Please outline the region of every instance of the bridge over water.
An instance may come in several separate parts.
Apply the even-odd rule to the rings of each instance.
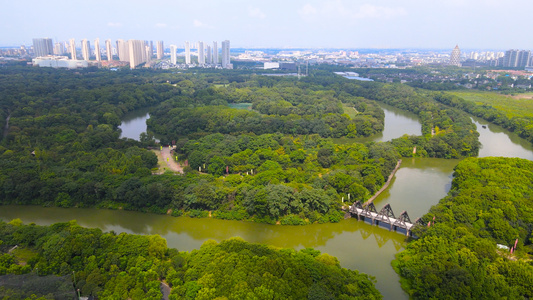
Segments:
[[[405,230],[407,236],[411,236],[411,229],[417,225],[424,225],[420,217],[413,222],[411,221],[407,211],[403,211],[398,217],[395,216],[390,204],[387,204],[378,212],[373,202],[363,204],[361,201],[355,201],[352,206],[349,206],[349,212],[345,215],[348,217],[357,216],[358,220],[369,220],[372,225],[387,225],[391,231],[396,231],[400,228]]]

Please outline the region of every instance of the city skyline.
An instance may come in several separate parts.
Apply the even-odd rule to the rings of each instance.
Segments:
[[[65,41],[71,39],[92,41],[96,38],[116,40],[120,39],[159,40],[182,47],[175,41],[212,41],[221,37],[233,41],[234,48],[419,48],[449,49],[458,43],[462,49],[533,49],[533,40],[526,38],[529,16],[533,3],[523,0],[511,0],[504,3],[493,0],[456,0],[434,3],[412,0],[404,1],[380,0],[355,3],[347,0],[334,0],[324,1],[300,0],[285,2],[274,0],[266,3],[232,0],[231,4],[205,0],[177,3],[157,0],[148,6],[139,1],[129,1],[127,6],[120,1],[110,3],[102,1],[82,2],[73,5],[68,2],[56,0],[36,9],[30,9],[39,3],[35,1],[5,3],[0,13],[1,47],[30,45],[34,37],[49,37],[56,41]],[[77,17],[79,10],[91,16],[92,23],[81,22]],[[138,15],[141,7],[143,11],[142,17],[131,17]],[[508,9],[514,7],[521,9]]]

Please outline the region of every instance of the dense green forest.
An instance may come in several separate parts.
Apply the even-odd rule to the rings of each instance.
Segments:
[[[18,219],[8,223],[0,222],[0,275],[15,274],[55,275],[59,276],[72,275],[72,291],[79,289],[82,296],[92,295],[104,299],[162,299],[160,288],[162,281],[171,287],[171,299],[382,299],[374,284],[374,279],[365,274],[339,267],[338,259],[325,253],[309,248],[298,251],[248,243],[238,237],[220,242],[206,241],[201,248],[189,253],[167,248],[166,241],[158,235],[146,236],[126,234],[104,233],[100,230],[80,227],[74,221],[47,226],[25,225]],[[0,292],[11,296],[3,299],[20,299],[22,291],[13,290],[9,291],[2,287]],[[17,249],[7,253],[14,245],[18,245]],[[42,295],[44,299],[54,299]]]
[[[479,147],[474,126],[466,115],[437,103],[432,96],[406,86],[356,82],[318,71],[303,79],[266,77],[240,71],[205,71],[197,73],[176,73],[153,70],[122,70],[114,72],[92,68],[74,71],[41,68],[9,67],[0,76],[0,121],[6,124],[0,144],[0,204],[41,204],[46,206],[119,208],[177,215],[206,216],[221,218],[287,224],[303,224],[317,222],[338,222],[341,218],[342,199],[365,200],[381,187],[400,156],[414,156],[455,158],[476,155]],[[331,142],[330,137],[366,136],[382,131],[384,114],[375,99],[420,115],[424,136],[407,136],[385,143],[338,145]],[[146,148],[157,146],[152,132],[162,133],[161,144],[175,142],[180,162],[190,164],[183,177],[171,173],[154,176],[151,171],[157,164],[157,156]],[[146,106],[153,107],[148,133],[141,136],[140,142],[121,138],[118,126],[124,113]],[[228,103],[251,103],[253,111],[228,108]]]
[[[485,158],[479,159],[469,158],[460,162],[455,169],[453,182],[449,195],[432,208],[423,218],[430,226],[417,229],[418,239],[410,242],[405,251],[399,253],[393,265],[402,278],[402,286],[414,299],[529,299],[533,297],[533,266],[531,258],[533,254],[533,184],[533,162],[516,158]],[[496,244],[501,244],[510,248],[514,247],[516,242],[516,250],[511,254],[509,249],[498,249]]]
[[[368,136],[382,131],[384,115],[382,110],[374,103],[359,97],[353,97],[346,94],[338,95],[332,90],[327,90],[318,85],[312,86],[301,85],[296,79],[286,79],[274,82],[265,82],[253,78],[245,83],[234,83],[227,87],[210,87],[193,94],[183,94],[168,100],[154,110],[148,123],[151,130],[169,139],[176,139],[184,136],[195,137],[211,133],[237,134],[244,133],[264,134],[277,132],[296,135],[309,134],[318,134],[323,137],[345,137]],[[227,103],[251,103],[253,110],[242,110],[226,107]],[[343,108],[343,102],[358,112],[352,119]]]

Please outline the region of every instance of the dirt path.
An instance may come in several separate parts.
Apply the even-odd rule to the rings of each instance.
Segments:
[[[170,150],[168,146],[167,147],[163,147],[161,151],[156,150],[152,150],[156,153],[160,162],[163,166],[166,164],[166,168],[178,173],[183,174],[183,170],[182,166],[171,157]],[[161,173],[165,172],[161,169]]]
[[[178,162],[175,161],[171,156],[169,147],[163,147],[163,149],[161,152],[163,159],[165,160],[167,165],[172,171],[176,172],[183,173],[183,169]]]

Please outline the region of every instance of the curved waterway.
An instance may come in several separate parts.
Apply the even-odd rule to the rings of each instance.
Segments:
[[[340,138],[332,139],[335,143],[339,143],[343,144],[356,142],[359,143],[372,142],[370,141],[379,142],[383,142],[398,138],[406,134],[419,136],[422,135],[420,122],[418,116],[415,114],[380,102],[376,102],[383,110],[385,114],[384,125],[384,130],[380,133],[368,137],[346,138]]]
[[[316,224],[304,226],[280,226],[246,222],[221,220],[205,218],[199,219],[184,217],[177,218],[165,215],[159,215],[135,212],[109,210],[65,208],[46,208],[35,206],[0,206],[0,219],[7,221],[18,217],[25,223],[33,222],[40,225],[45,225],[72,220],[76,220],[80,226],[99,228],[105,231],[125,232],[136,234],[158,234],[165,238],[169,247],[176,248],[181,251],[188,251],[199,248],[207,239],[220,240],[238,236],[250,242],[268,244],[278,247],[299,249],[311,247],[337,257],[343,267],[358,270],[376,277],[377,287],[386,299],[408,299],[399,284],[399,278],[390,265],[395,253],[399,252],[405,244],[403,235],[393,232],[352,219],[345,220],[335,224]]]
[[[168,246],[184,251],[188,251],[199,248],[202,243],[209,239],[220,241],[237,235],[250,242],[267,244],[279,247],[299,249],[312,247],[337,257],[343,267],[355,269],[373,276],[377,279],[376,286],[386,299],[408,299],[407,295],[400,287],[399,278],[390,265],[395,254],[402,250],[405,245],[405,236],[353,219],[344,220],[336,224],[316,224],[304,226],[278,226],[246,222],[219,220],[206,218],[198,219],[113,210],[48,208],[27,206],[0,206],[0,219],[7,221],[17,217],[26,223],[32,222],[42,225],[68,221],[74,219],[82,226],[99,228],[105,231],[125,232],[136,234],[158,234],[167,239]],[[450,188],[454,168],[458,160],[419,158],[404,158],[401,166],[388,189],[374,201],[378,209],[389,202],[397,216],[405,209],[409,214],[412,221],[426,213],[428,209],[446,195]],[[482,147],[479,157],[494,156],[518,157],[533,160],[533,145],[498,126],[490,124],[482,119],[472,118],[478,127]],[[385,111],[385,129],[383,133],[366,139],[366,141],[386,141],[407,134],[420,135],[420,124],[416,115],[379,103]],[[140,133],[145,131],[148,109],[128,114],[121,126],[124,136],[138,139]],[[361,142],[361,139],[340,139],[344,142]]]

